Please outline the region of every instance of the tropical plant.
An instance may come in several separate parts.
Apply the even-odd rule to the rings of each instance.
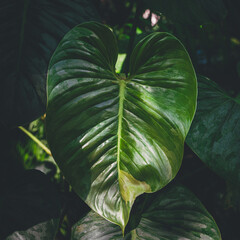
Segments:
[[[116,1],[106,8],[105,2],[79,0],[69,1],[27,1],[3,1],[0,6],[2,21],[0,28],[4,34],[0,51],[2,55],[2,81],[1,108],[5,113],[0,122],[3,143],[1,147],[2,156],[5,161],[1,161],[0,226],[0,239],[12,240],[19,239],[133,239],[191,239],[206,239],[221,240],[221,235],[214,218],[219,222],[224,236],[229,236],[219,217],[206,199],[214,196],[210,191],[221,194],[211,202],[226,201],[227,207],[234,203],[237,209],[240,196],[238,191],[240,163],[239,152],[240,143],[239,122],[239,93],[237,89],[226,88],[203,76],[202,67],[209,59],[204,54],[204,46],[199,50],[199,41],[190,35],[188,28],[200,36],[206,46],[209,40],[201,35],[203,30],[219,38],[218,33],[214,32],[218,22],[225,21],[228,12],[232,11],[231,5],[221,0],[188,2],[168,1]],[[117,6],[123,11],[126,19],[118,18]],[[192,61],[201,74],[196,76]],[[99,14],[111,27],[101,23]],[[107,10],[103,15],[94,8]],[[234,44],[238,44],[238,39],[229,37]],[[224,59],[230,57],[229,53],[223,52]],[[225,187],[220,191],[215,187],[220,185]],[[30,122],[45,113],[40,119]],[[191,60],[184,44],[190,52]],[[211,66],[217,63],[211,60]],[[7,94],[10,101],[5,101]],[[226,39],[219,42],[220,46]],[[197,196],[186,187],[187,185]],[[207,211],[201,201],[207,206]],[[11,36],[11,41],[6,41]]]

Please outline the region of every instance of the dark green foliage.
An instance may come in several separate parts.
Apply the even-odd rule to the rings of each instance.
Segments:
[[[120,147],[120,169],[131,174],[122,176],[133,176],[148,191],[143,181],[151,186],[163,186],[175,176],[181,163],[180,158],[173,164],[172,174],[164,184],[163,175],[172,171],[164,171],[159,182],[155,181],[159,176],[153,167],[156,157],[138,171],[134,164],[138,159],[139,152],[146,157],[156,147],[155,142],[163,136],[164,123],[160,121],[160,129],[156,127],[159,120],[153,110],[160,104],[168,106],[161,114],[167,114],[169,109],[176,113],[188,108],[174,101],[175,107],[168,105],[170,91],[165,94],[151,84],[152,78],[162,76],[166,79],[179,67],[179,63],[170,65],[162,75],[161,69],[174,59],[167,54],[168,50],[177,45],[166,44],[164,48],[149,39],[161,36],[176,36],[185,46],[189,54],[196,72],[204,77],[199,77],[199,91],[198,106],[194,122],[187,139],[190,148],[186,145],[179,155],[183,156],[183,163],[172,185],[168,185],[155,194],[144,194],[136,198],[125,231],[125,239],[141,239],[149,233],[146,239],[161,239],[162,233],[168,240],[174,240],[176,236],[182,236],[186,239],[221,239],[220,234],[210,214],[215,218],[223,239],[240,240],[240,234],[238,217],[240,213],[239,168],[239,138],[240,48],[240,3],[233,0],[93,0],[89,1],[85,0],[2,0],[0,4],[0,32],[1,74],[0,101],[1,112],[0,127],[0,150],[1,154],[0,169],[0,185],[2,190],[0,194],[0,238],[8,236],[8,240],[22,239],[27,240],[32,239],[70,240],[73,228],[72,238],[105,240],[117,235],[119,239],[123,239],[120,228],[92,212],[84,218],[90,209],[78,196],[86,196],[97,174],[92,169],[102,171],[104,183],[119,176],[117,171],[112,176],[103,161],[97,161],[98,153],[105,156],[109,146],[106,139],[95,131],[89,132],[92,145],[88,147],[89,152],[72,154],[73,148],[80,145],[77,141],[69,142],[73,135],[82,136],[77,129],[87,130],[86,126],[119,114],[119,97],[120,83],[126,78],[120,72],[127,73],[128,81],[122,88],[126,94],[126,99],[122,98],[122,126],[123,132]],[[85,68],[85,64],[78,64],[76,69],[81,69],[84,78],[92,79],[79,94],[79,88],[64,89],[64,94],[59,94],[58,103],[66,100],[66,94],[75,94],[89,100],[81,103],[73,110],[69,103],[64,110],[51,124],[51,138],[55,138],[58,148],[50,144],[54,157],[64,151],[64,157],[60,157],[69,169],[62,172],[55,163],[51,153],[47,153],[18,129],[8,129],[14,126],[32,121],[41,115],[46,111],[46,73],[50,58],[63,36],[74,26],[89,20],[97,20],[111,27],[119,46],[120,59],[116,47],[112,50],[112,33],[102,42],[95,39],[96,48],[91,49],[89,40],[96,33],[84,29],[80,43],[84,38],[85,54],[82,60],[93,63],[92,68]],[[24,127],[47,146],[44,115],[40,119]],[[96,206],[108,206],[114,195],[112,189],[108,188],[107,195],[98,195]],[[70,55],[68,44],[58,57],[62,60],[67,56],[78,56],[77,43]],[[107,74],[114,82],[107,85],[113,91],[106,91],[101,85]],[[113,121],[114,131],[103,127],[103,131],[116,136],[119,117]],[[205,210],[202,204],[184,187],[174,186],[177,181],[187,186],[201,201],[209,212]],[[129,121],[128,110],[133,110],[138,116],[131,119],[131,127],[127,126],[125,118]],[[129,62],[132,51],[141,40],[150,34],[136,49],[130,67]],[[106,186],[98,180],[95,189],[97,193]],[[128,162],[132,163],[131,167],[124,167],[123,154],[127,155]],[[132,126],[136,128],[131,134],[138,134],[136,140],[128,135]],[[145,82],[144,89],[136,89],[136,82]],[[105,100],[115,97],[111,110]],[[104,72],[99,83],[95,78],[100,71]],[[101,95],[95,95],[98,87],[104,90]],[[185,136],[180,134],[182,141],[178,146],[182,147]],[[94,159],[95,163],[91,169],[89,159]],[[149,128],[140,120],[150,121]],[[114,71],[114,65],[117,58],[117,75]],[[106,35],[101,29],[96,36]],[[171,155],[162,144],[163,152]],[[34,170],[25,172],[26,169],[37,169],[47,174]],[[111,146],[116,146],[116,141],[110,141]],[[161,203],[161,212],[155,203]],[[137,102],[137,111],[132,107]],[[181,59],[180,54],[171,53]],[[209,225],[216,231],[209,231]],[[66,71],[62,67],[61,76]],[[112,217],[116,209],[112,207]],[[78,190],[77,196],[72,187]],[[62,211],[59,215],[60,201]],[[69,33],[70,43],[73,36]],[[129,185],[130,191],[135,184]],[[185,86],[179,86],[183,92]],[[150,100],[151,105],[144,106]],[[113,184],[119,192],[119,186]],[[90,104],[97,102],[97,107]],[[171,121],[172,115],[166,118]],[[171,162],[170,158],[163,163]],[[60,193],[56,195],[56,187]],[[186,77],[182,68],[181,73]],[[128,75],[129,69],[133,74]],[[164,141],[169,148],[168,141]],[[162,162],[159,169],[163,169]],[[88,181],[81,182],[83,178]]]
[[[15,126],[29,122],[37,118],[46,111],[46,74],[49,61],[52,54],[59,42],[66,32],[79,23],[89,20],[98,19],[98,15],[89,1],[85,0],[68,1],[62,0],[50,1],[52,0],[3,0],[0,4],[0,26],[1,38],[0,42],[1,68],[1,77],[0,106],[2,113],[0,123],[6,126]]]
[[[201,239],[218,240],[222,239],[216,224],[213,219],[199,201],[192,193],[182,186],[176,185],[172,185],[164,190],[154,194],[142,196],[137,206],[134,206],[130,220],[130,224],[138,213],[140,213],[140,221],[134,229],[123,238],[120,229],[115,225],[105,220],[95,213],[91,212],[85,217],[73,226],[72,236],[72,240],[102,239],[107,240],[128,239],[151,240],[158,239],[162,240],[187,239],[196,240]],[[139,207],[141,208],[139,212]]]
[[[0,200],[0,233],[1,239],[9,235],[16,230],[19,231],[25,230],[39,223],[47,221],[50,219],[56,219],[60,217],[60,201],[59,196],[55,188],[48,178],[44,174],[39,171],[35,170],[29,170],[12,177],[6,185],[1,189]]]
[[[32,240],[39,240],[54,239],[58,228],[59,219],[52,219],[45,222],[41,223],[40,223],[30,228],[25,231],[17,231],[12,234],[5,239],[7,240],[17,240],[21,239]]]
[[[155,12],[158,12],[165,15],[167,18],[171,19],[174,23],[192,25],[199,25],[211,22],[215,22],[217,23],[225,18],[227,14],[227,11],[225,6],[223,0],[177,0],[142,0],[146,8],[149,8]]]
[[[240,153],[239,155],[240,147],[240,102],[239,97],[231,97],[221,89],[215,83],[208,79],[203,77],[198,77],[199,88],[199,92],[197,108],[197,112],[186,141],[187,143],[198,156],[202,160],[215,172],[226,179],[231,181],[236,184],[240,185]]]

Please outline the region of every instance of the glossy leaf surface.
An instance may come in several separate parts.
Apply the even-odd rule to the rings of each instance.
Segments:
[[[35,225],[44,222],[48,221],[51,219],[56,219],[60,217],[60,198],[55,188],[47,176],[39,171],[35,170],[28,170],[18,176],[11,176],[11,179],[7,179],[7,183],[5,187],[1,188],[0,199],[0,238],[1,240],[16,231],[25,231]],[[49,226],[49,224],[45,225],[50,227],[51,221]]]
[[[130,72],[128,78],[115,74],[115,68],[118,52],[116,40],[110,29],[98,23],[90,22],[76,27],[69,32],[60,43],[51,60],[48,75],[47,135],[49,144],[54,157],[66,178],[80,197],[88,203],[90,207],[107,219],[119,225],[124,229],[128,220],[131,207],[136,197],[145,192],[155,192],[163,187],[174,178],[181,164],[184,140],[190,126],[195,111],[196,101],[196,80],[194,71],[187,52],[178,40],[170,34],[164,33],[154,33],[146,37],[135,47],[130,60]]]
[[[12,234],[5,239],[6,240],[39,240],[54,239],[58,228],[59,219],[51,219],[51,220],[41,223],[38,224],[30,228],[25,231],[17,231]]]
[[[226,17],[227,13],[227,10],[224,4],[224,0],[210,0],[212,1],[206,0],[142,0],[147,8],[149,8],[154,11],[159,12],[163,14],[168,18],[177,23],[191,25],[198,25],[210,22],[215,22],[217,23]]]
[[[14,126],[29,122],[38,117],[46,111],[46,79],[47,69],[50,58],[59,42],[66,32],[76,25],[85,21],[93,20],[97,20],[97,14],[91,3],[87,0],[77,0],[73,1],[57,0],[2,0],[0,3],[0,53],[1,59],[0,61],[1,69],[0,107],[2,112],[1,117],[0,124],[10,126]]]
[[[157,193],[146,196],[143,196],[147,199],[142,198],[143,202],[142,201],[144,211],[143,211],[139,225],[123,238],[120,229],[115,225],[105,220],[95,213],[91,212],[81,220],[73,226],[72,233],[72,240],[85,240],[89,239],[110,240],[118,240],[123,239],[128,240],[132,239],[139,240],[173,240],[177,239],[194,240],[220,240],[221,236],[217,226],[213,219],[198,199],[188,190],[184,186],[174,185]],[[135,217],[131,214],[131,218]]]
[[[219,175],[237,184],[240,184],[240,156],[239,152],[240,146],[240,98],[233,98],[218,87],[216,83],[204,77],[199,77],[199,92],[197,112],[187,138],[186,141],[190,147],[199,157],[206,164]]]

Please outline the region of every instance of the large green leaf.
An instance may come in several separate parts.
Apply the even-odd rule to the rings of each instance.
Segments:
[[[123,238],[120,229],[113,224],[105,220],[95,213],[91,212],[73,226],[72,233],[72,240],[85,240],[89,239],[110,240],[116,240],[121,239],[130,240],[175,240],[179,239],[192,240],[220,240],[221,236],[217,226],[211,215],[207,211],[198,199],[188,190],[184,186],[174,185],[157,193],[146,196],[143,202],[140,202],[144,210],[141,215],[140,221],[137,227],[134,229]],[[134,214],[130,217],[133,218]]]
[[[238,184],[240,183],[240,156],[239,152],[240,148],[240,98],[235,98],[231,97],[217,86],[217,84],[210,80],[204,77],[199,77],[199,92],[197,112],[187,138],[186,141],[190,147],[199,157],[199,158],[218,174],[231,181]]]
[[[223,0],[210,0],[212,1],[206,0],[142,0],[144,3],[146,8],[150,8],[151,10],[160,12],[176,23],[186,24],[190,25],[195,24],[197,25],[210,22],[217,22],[217,23],[226,17],[227,11],[225,6]]]
[[[6,185],[1,184],[0,201],[0,239],[2,239],[16,231],[25,231],[35,225],[43,222],[47,222],[46,224],[42,224],[38,227],[35,227],[31,230],[41,229],[48,229],[60,216],[60,202],[59,195],[48,177],[39,171],[35,170],[28,170],[16,176],[9,176],[9,179],[6,179]],[[31,229],[30,232],[27,231],[30,235]]]
[[[90,207],[96,211],[102,216],[124,228],[128,220],[131,207],[136,197],[145,192],[155,192],[163,187],[174,178],[181,164],[184,140],[189,128],[195,111],[196,101],[196,80],[194,70],[188,55],[181,43],[172,35],[165,33],[154,33],[146,37],[135,47],[130,60],[130,73],[128,77],[118,76],[115,72],[115,65],[118,53],[116,40],[110,29],[98,23],[90,22],[76,27],[69,32],[60,43],[50,62],[48,77],[47,137],[51,150],[56,161],[66,178],[80,197],[88,203]]]
[[[72,1],[58,0],[2,0],[0,4],[0,32],[1,36],[0,43],[0,54],[1,58],[0,63],[1,68],[0,107],[2,113],[0,123],[9,126],[18,125],[29,122],[38,117],[45,112],[46,104],[46,77],[47,69],[50,58],[62,37],[73,27],[82,22],[97,19],[97,14],[91,3],[87,0],[76,0]]]

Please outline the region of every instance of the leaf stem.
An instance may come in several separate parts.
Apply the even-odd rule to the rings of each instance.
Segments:
[[[30,132],[28,130],[21,126],[17,127],[21,130],[26,134],[36,143],[49,155],[52,156],[51,151],[38,139]]]

